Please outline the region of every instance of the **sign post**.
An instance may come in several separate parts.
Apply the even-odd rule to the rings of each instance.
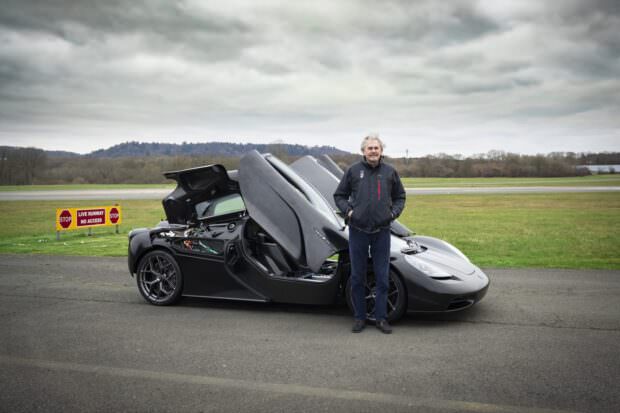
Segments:
[[[119,232],[120,214],[120,206],[117,204],[115,204],[115,207],[112,207],[109,212],[109,216],[110,222],[116,226],[116,231],[117,235]]]
[[[121,206],[117,204],[113,206],[74,208],[60,208],[56,210],[56,239],[59,240],[61,231],[72,230],[82,228],[89,228],[88,236],[92,234],[92,227],[107,226],[115,225],[117,235],[119,232],[119,226],[122,222],[122,217]]]

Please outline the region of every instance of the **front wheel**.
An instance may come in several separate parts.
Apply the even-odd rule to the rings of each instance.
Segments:
[[[168,252],[156,250],[150,252],[143,256],[138,265],[136,278],[138,289],[145,300],[150,303],[156,305],[168,305],[173,304],[178,301],[181,295],[182,287],[182,275],[179,267],[175,259]]]
[[[390,322],[400,319],[406,311],[407,301],[407,297],[404,284],[398,275],[390,270],[389,279],[389,286],[387,296],[387,320]],[[370,273],[367,276],[365,292],[367,319],[372,322],[376,322],[375,315],[375,307],[376,287],[374,278],[374,274]],[[346,301],[353,314],[352,286],[351,277],[349,277],[346,286]]]

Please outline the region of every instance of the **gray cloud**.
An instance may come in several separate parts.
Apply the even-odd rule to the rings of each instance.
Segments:
[[[435,1],[349,1],[286,5],[276,1],[252,2],[231,0],[219,8],[199,0],[85,1],[4,1],[0,14],[0,141],[4,145],[35,145],[52,149],[66,149],[66,137],[73,137],[82,153],[130,139],[175,141],[237,137],[262,142],[283,138],[301,144],[331,143],[355,152],[359,137],[370,130],[383,133],[393,154],[445,152],[475,153],[493,149],[544,152],[548,150],[620,150],[620,121],[611,114],[619,111],[620,35],[620,8],[617,1],[514,2],[505,3],[488,0],[443,2]],[[430,140],[431,145],[414,146],[410,143]]]

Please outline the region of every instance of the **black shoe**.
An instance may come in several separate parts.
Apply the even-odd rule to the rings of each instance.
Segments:
[[[359,333],[363,331],[366,325],[365,320],[358,320],[356,319],[352,327],[352,332],[355,333]]]
[[[381,321],[377,321],[376,326],[382,333],[386,334],[390,334],[392,333],[392,329],[390,325],[388,324],[387,320],[379,320]]]

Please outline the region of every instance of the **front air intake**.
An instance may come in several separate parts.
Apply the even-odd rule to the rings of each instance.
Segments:
[[[462,298],[456,298],[452,300],[448,306],[447,311],[452,311],[461,310],[466,308],[474,304],[475,300],[474,299],[461,297]]]

